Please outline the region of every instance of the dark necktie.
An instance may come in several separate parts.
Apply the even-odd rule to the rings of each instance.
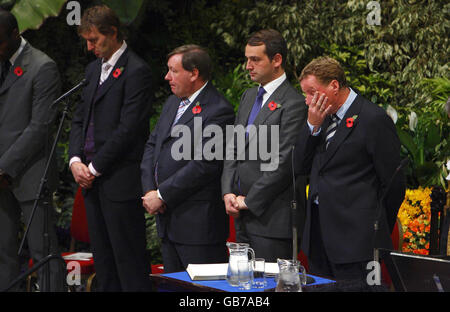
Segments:
[[[253,106],[248,119],[246,133],[248,136],[248,126],[253,124],[253,123],[262,107],[263,96],[266,92],[264,88],[262,87],[260,87],[258,91],[257,96],[256,98]]]
[[[330,116],[331,118],[331,122],[326,131],[326,136],[325,140],[326,144],[326,150],[333,136],[335,135],[339,121],[339,117],[334,114]]]
[[[0,85],[1,86],[5,80],[8,73],[11,65],[9,60],[5,60],[7,61],[2,62],[1,67]]]

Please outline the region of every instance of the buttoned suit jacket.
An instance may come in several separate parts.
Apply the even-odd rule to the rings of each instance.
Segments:
[[[156,216],[158,235],[162,238],[167,237],[173,242],[184,244],[211,244],[224,243],[228,235],[228,219],[222,199],[220,189],[220,179],[223,165],[223,152],[217,153],[222,155],[219,159],[208,160],[202,151],[205,147],[209,151],[208,144],[213,142],[209,136],[202,131],[216,124],[222,129],[222,134],[213,134],[221,137],[216,147],[224,150],[226,125],[232,125],[234,118],[234,112],[232,107],[229,103],[216,89],[209,81],[205,87],[188,107],[175,125],[184,128],[183,133],[176,135],[171,135],[172,127],[181,99],[172,94],[164,105],[158,121],[147,142],[141,166],[142,174],[142,182],[144,193],[153,190],[159,189],[161,195],[166,204],[166,211]],[[181,150],[189,156],[184,159],[178,159],[174,155]],[[200,106],[201,112],[195,113],[192,108]],[[195,138],[196,134],[199,139],[199,144],[195,145]],[[196,145],[199,149],[200,154],[195,155]],[[181,147],[181,141],[187,142]]]
[[[246,196],[246,203],[249,209],[240,211],[240,217],[235,219],[236,225],[240,228],[244,227],[247,233],[274,238],[292,238],[292,223],[291,202],[294,197],[293,182],[292,153],[292,149],[300,130],[306,119],[307,108],[303,95],[299,94],[286,79],[271,95],[266,101],[254,121],[256,132],[249,132],[249,136],[245,138],[245,156],[238,151],[238,137],[234,146],[233,159],[225,159],[222,177],[222,194],[232,193]],[[235,127],[245,128],[257,94],[257,86],[245,91],[241,99],[239,108],[235,122]],[[303,228],[305,208],[305,177],[299,177],[296,181],[296,197],[298,202],[296,223],[300,233]],[[263,159],[258,149],[255,161],[251,159],[250,153],[255,152],[255,142],[260,146],[267,145],[267,151],[278,148],[275,170],[263,171],[261,165],[266,165],[271,162]],[[273,127],[278,127],[280,133],[272,138]],[[265,126],[268,134],[259,131]],[[271,109],[268,104],[274,102]]]
[[[102,185],[107,197],[113,201],[122,201],[139,199],[142,193],[140,178],[140,162],[142,158],[145,142],[148,136],[152,94],[151,93],[151,76],[149,66],[133,52],[128,47],[120,57],[106,80],[99,87],[99,82],[101,71],[101,58],[92,62],[87,66],[85,77],[88,82],[82,93],[82,100],[79,104],[74,114],[70,136],[69,153],[70,158],[78,155],[87,166],[84,151],[87,130],[91,111],[94,115],[94,136],[96,153],[92,160],[93,168],[102,175],[95,180]]]
[[[328,257],[333,263],[350,263],[372,259],[374,244],[374,226],[379,200],[400,163],[400,143],[393,123],[384,110],[358,94],[341,121],[326,150],[325,145],[325,132],[332,119],[327,117],[322,126],[320,135],[313,137],[307,124],[303,128],[297,144],[298,150],[295,157],[297,173],[310,173],[310,183],[307,210],[307,216],[302,245],[304,252],[309,255],[311,245],[318,243],[311,234],[315,229],[311,229],[311,210],[318,207],[312,204],[317,194],[319,203],[318,212],[323,243]],[[404,175],[398,172],[382,206],[377,247],[392,248],[390,234],[395,222],[398,210],[403,200],[405,190]]]
[[[55,116],[56,106],[52,104],[60,92],[60,77],[55,62],[42,52],[36,49],[27,42],[22,51],[9,71],[0,89],[0,168],[13,178],[12,192],[19,201],[35,200],[49,155],[52,139],[52,123]],[[46,186],[50,192],[56,188],[58,180],[56,163],[56,159],[53,157],[47,177],[48,182]]]

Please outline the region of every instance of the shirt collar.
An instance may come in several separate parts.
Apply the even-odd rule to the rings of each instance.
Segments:
[[[26,41],[22,36],[21,38],[21,42],[19,47],[16,51],[11,57],[9,60],[11,64],[11,65],[15,65],[14,64],[16,60],[23,50],[27,42]]]
[[[102,64],[107,63],[112,67],[114,67],[120,57],[126,49],[127,47],[127,45],[125,41],[124,40],[120,48],[115,52],[113,54],[109,59],[110,60],[104,61],[106,60],[102,59]]]
[[[208,80],[200,89],[195,92],[189,97],[188,98],[189,102],[192,103],[203,89],[205,88],[208,82]]]
[[[336,113],[336,114],[339,118],[339,120],[342,120],[344,117],[347,111],[355,99],[357,95],[356,92],[349,88],[350,90],[350,92],[346,100]]]
[[[286,78],[286,73],[283,73],[281,76],[275,79],[263,86],[266,93],[263,95],[265,96],[269,96],[283,83]],[[258,87],[261,87],[261,83],[260,86]]]

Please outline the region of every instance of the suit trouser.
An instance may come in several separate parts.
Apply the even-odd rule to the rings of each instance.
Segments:
[[[98,284],[97,291],[151,291],[149,274],[152,269],[146,251],[145,218],[141,199],[119,202],[109,200],[104,191],[103,186],[95,181],[92,188],[84,194],[90,240]]]
[[[223,263],[228,262],[228,259],[226,246],[226,242],[215,244],[193,245],[176,243],[171,241],[167,237],[162,239],[162,254],[165,273],[183,271],[187,268],[188,264],[219,263]]]
[[[20,273],[20,261],[18,255],[19,244],[18,235],[21,224],[21,211],[26,224],[29,220],[34,204],[33,200],[19,203],[12,192],[6,189],[0,189],[0,289],[6,288]],[[54,227],[54,216],[51,201],[47,199],[49,216],[48,232],[49,236],[49,251],[44,250],[44,242],[45,208],[41,202],[36,210],[28,233],[27,240],[30,253],[35,263],[49,254],[58,254],[58,242]],[[65,283],[65,269],[57,259],[50,261],[50,291],[63,291]],[[42,268],[38,270],[38,282],[42,290],[45,276]]]
[[[309,273],[329,277],[338,280],[356,280],[365,282],[367,275],[366,264],[372,260],[350,263],[334,263],[330,261],[323,242],[318,211],[319,207],[314,203],[311,208],[311,223],[310,248],[308,257]],[[342,244],[351,244],[351,242],[342,242]]]

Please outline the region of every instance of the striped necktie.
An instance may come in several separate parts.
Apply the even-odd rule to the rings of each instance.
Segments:
[[[326,131],[326,136],[325,140],[326,144],[326,150],[333,136],[335,135],[339,121],[339,117],[336,115],[334,114],[330,116],[331,118],[331,122]]]
[[[111,67],[113,66],[106,62],[102,64],[102,69],[99,82],[100,85],[104,83],[104,82],[108,77],[108,72]]]
[[[173,123],[173,125],[175,125],[181,117],[186,109],[186,108],[190,103],[189,99],[182,99],[179,105],[177,113]]]

